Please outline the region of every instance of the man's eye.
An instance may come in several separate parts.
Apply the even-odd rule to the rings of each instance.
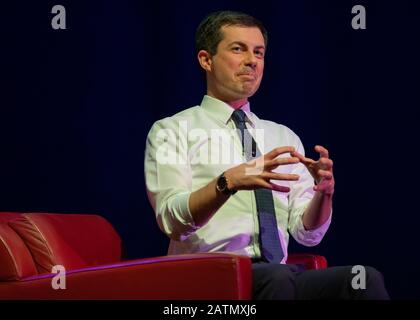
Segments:
[[[235,52],[241,52],[241,47],[234,47],[231,49]]]
[[[257,57],[264,57],[264,52],[260,51],[256,51],[255,54]]]

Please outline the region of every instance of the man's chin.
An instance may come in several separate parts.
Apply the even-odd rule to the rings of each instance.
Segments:
[[[250,84],[244,83],[242,87],[242,92],[249,97],[255,94],[259,87],[260,86],[256,86],[255,83],[248,83]]]
[[[243,96],[248,98],[252,96],[256,93],[257,90],[255,88],[249,89],[247,89],[243,88],[246,90],[243,90]]]
[[[246,99],[252,97],[255,93],[257,91],[243,91],[239,93],[236,96],[237,100],[242,99]]]

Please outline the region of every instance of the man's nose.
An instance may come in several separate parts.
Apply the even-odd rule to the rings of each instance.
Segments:
[[[245,61],[245,65],[252,68],[253,69],[255,69],[257,65],[257,59],[253,53],[251,52],[247,54]]]

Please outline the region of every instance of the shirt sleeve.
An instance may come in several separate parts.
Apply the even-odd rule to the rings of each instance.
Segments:
[[[290,173],[297,174],[301,177],[299,180],[290,184],[291,190],[289,196],[289,221],[288,228],[290,233],[297,242],[306,246],[314,246],[320,243],[328,229],[331,222],[332,212],[331,212],[328,220],[322,225],[315,229],[310,230],[306,230],[303,224],[302,218],[304,213],[315,193],[313,189],[314,185],[314,180],[305,166],[301,163],[295,165],[294,170]],[[295,146],[298,152],[304,155],[305,153],[304,148],[298,136],[295,136],[296,141]]]
[[[189,209],[189,199],[191,192],[191,171],[189,166],[187,141],[185,137],[173,123],[173,120],[166,118],[155,123],[150,130],[146,141],[145,156],[145,175],[146,187],[149,200],[155,212],[156,218],[160,229],[172,239],[179,240],[193,232],[198,228],[195,224]]]

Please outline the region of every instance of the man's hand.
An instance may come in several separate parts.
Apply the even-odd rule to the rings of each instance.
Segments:
[[[271,172],[280,165],[295,164],[300,162],[299,157],[285,157],[277,158],[280,154],[296,152],[294,147],[287,146],[277,148],[258,158],[229,169],[224,173],[228,181],[228,188],[238,190],[252,190],[260,188],[265,188],[282,192],[289,192],[290,188],[271,183],[270,180],[278,180],[295,181],[299,179],[299,175],[293,174],[284,174]]]
[[[318,161],[315,161],[309,158],[305,157],[299,153],[295,151],[290,153],[293,157],[297,157],[307,168],[310,173],[317,183],[313,190],[326,194],[333,195],[334,191],[335,182],[333,174],[333,161],[329,157],[329,153],[327,149],[321,146],[315,146],[315,151],[319,153],[320,157]]]

